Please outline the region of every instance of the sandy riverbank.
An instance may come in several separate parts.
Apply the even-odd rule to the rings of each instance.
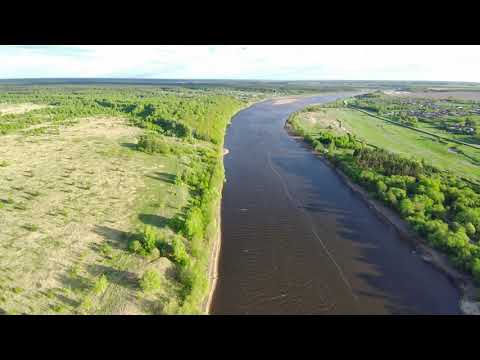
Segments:
[[[221,243],[221,206],[218,206],[218,208],[216,220],[218,224],[218,228],[217,233],[213,241],[212,248],[209,265],[208,275],[209,289],[209,293],[203,307],[202,312],[206,314],[210,314],[210,310],[214,292],[216,287],[216,284],[218,276],[218,265]]]
[[[332,165],[325,156],[312,149],[312,151],[320,157],[322,161],[332,169],[354,193],[361,197],[367,204],[383,221],[393,226],[399,234],[401,238],[411,243],[415,249],[412,255],[421,257],[424,261],[428,262],[444,273],[453,284],[461,291],[462,295],[460,302],[460,307],[463,313],[469,315],[480,315],[480,304],[477,300],[478,289],[475,285],[471,276],[454,268],[447,256],[432,248],[427,245],[424,239],[414,232],[406,221],[402,219],[395,211],[385,206],[379,201],[375,199],[365,190],[359,185],[353,182],[338,168]],[[289,135],[311,148],[304,140],[303,137],[296,135],[290,126],[286,123],[285,128]]]

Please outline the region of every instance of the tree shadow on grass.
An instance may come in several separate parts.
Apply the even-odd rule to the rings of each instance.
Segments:
[[[175,184],[176,176],[176,175],[168,173],[160,172],[156,171],[153,175],[146,175],[146,177],[150,177],[149,178],[161,181],[171,184]]]
[[[168,226],[171,220],[167,218],[162,216],[151,214],[143,214],[143,213],[138,215],[139,220],[144,224],[146,225],[150,225],[155,226],[160,228]]]
[[[109,282],[126,288],[134,290],[138,290],[139,286],[139,280],[136,274],[132,272],[124,270],[119,270],[109,266],[101,265],[89,265],[86,270],[92,275],[99,278],[102,274],[106,276]]]
[[[167,304],[169,299],[166,295],[161,295],[156,298],[159,298],[155,300],[147,299],[142,299],[141,303],[141,307],[148,313],[154,315],[163,315],[165,314],[165,310],[164,310]]]
[[[68,287],[73,289],[84,290],[88,289],[92,286],[92,282],[88,279],[87,278],[80,275],[69,276],[68,274],[62,274],[58,276],[60,281],[63,285],[63,289]],[[44,293],[47,295],[49,294]]]
[[[94,231],[97,234],[103,237],[107,242],[107,244],[115,248],[124,249],[127,247],[131,234],[127,232],[105,226],[96,225]],[[98,244],[93,244],[94,250],[100,250]]]
[[[61,294],[57,294],[56,296],[58,300],[65,304],[74,308],[77,308],[80,304],[80,302],[76,300],[72,299],[69,298]]]
[[[137,144],[133,143],[121,143],[120,146],[133,150],[137,150],[138,147]]]

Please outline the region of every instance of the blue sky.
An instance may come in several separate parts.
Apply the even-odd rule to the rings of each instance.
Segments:
[[[20,46],[2,45],[0,49],[0,78],[84,77],[163,78],[295,80],[422,80],[480,82],[480,72],[477,67],[480,62],[480,46],[303,46],[285,45],[265,46],[261,45],[191,46],[76,46]]]

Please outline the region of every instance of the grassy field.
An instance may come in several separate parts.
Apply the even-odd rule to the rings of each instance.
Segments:
[[[354,134],[367,143],[380,147],[408,156],[415,156],[421,158],[435,166],[445,170],[449,170],[458,175],[480,182],[480,151],[464,146],[453,143],[441,142],[434,137],[383,121],[377,118],[351,109],[337,108],[325,108],[319,111],[300,113],[299,120],[303,126],[313,132],[327,129],[339,135],[349,132]],[[341,129],[339,123],[341,121]]]
[[[258,97],[256,93],[249,97],[243,91],[238,97],[226,95],[224,91],[109,87],[82,87],[15,87],[0,93],[0,109],[8,109],[0,117],[0,205],[0,313],[15,314],[143,314],[202,313],[201,305],[208,292],[208,271],[210,249],[219,229],[216,217],[224,178],[222,161],[223,137],[227,123],[235,112]]]
[[[133,147],[143,130],[127,125],[124,120],[112,118],[81,119],[77,125],[59,129],[57,133],[32,136],[24,134],[4,136],[0,145],[0,155],[9,161],[0,168],[0,186],[1,200],[0,218],[1,308],[8,313],[144,313],[159,311],[149,307],[149,303],[155,303],[157,308],[162,304],[156,300],[169,296],[166,292],[176,283],[168,278],[168,270],[174,266],[167,258],[148,259],[126,252],[128,234],[143,224],[154,225],[168,232],[164,222],[173,216],[187,203],[188,193],[185,188],[176,186],[173,181],[178,169],[177,158],[170,156],[153,156],[137,151]],[[162,289],[153,296],[144,296],[138,282],[147,267],[156,268],[164,276]],[[95,290],[95,286],[103,274],[109,280],[105,289]]]

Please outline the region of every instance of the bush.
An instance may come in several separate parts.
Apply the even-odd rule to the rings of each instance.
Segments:
[[[154,134],[148,133],[139,137],[137,148],[140,150],[150,154],[156,153],[165,154],[170,154],[171,150],[170,146],[160,137]]]
[[[157,233],[154,227],[149,225],[147,225],[141,230],[140,237],[141,235],[140,242],[143,248],[147,253],[151,253],[151,252],[155,247],[156,249],[157,237]]]
[[[150,252],[149,257],[152,260],[159,258],[161,255],[161,253],[159,249],[157,248],[155,248]]]
[[[465,227],[467,234],[467,235],[471,237],[475,235],[476,231],[476,229],[474,225],[470,222],[466,224]]]
[[[94,285],[93,292],[98,295],[104,293],[108,286],[108,280],[105,274],[102,274],[99,279],[98,278]]]
[[[156,291],[157,290],[161,287],[161,277],[159,273],[157,271],[153,270],[146,270],[141,279],[140,280],[139,284],[142,290],[147,293]]]
[[[139,240],[134,240],[130,241],[128,248],[131,252],[140,254],[143,249],[142,245]]]
[[[141,228],[138,234],[134,235],[132,239],[129,242],[128,247],[129,251],[143,256],[152,255],[157,251],[158,235],[156,229],[152,226],[146,225]]]
[[[189,263],[189,256],[187,252],[186,248],[181,238],[179,237],[174,237],[171,244],[172,248],[172,257],[173,261],[183,267],[187,266]]]
[[[203,238],[204,227],[202,214],[201,210],[197,207],[193,207],[188,210],[184,226],[184,230],[185,236],[192,240],[194,237]]]

